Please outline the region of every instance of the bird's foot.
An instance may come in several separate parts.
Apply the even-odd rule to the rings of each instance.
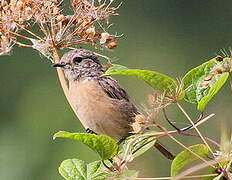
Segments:
[[[86,129],[86,133],[93,134],[97,135],[97,133],[92,130],[88,128]]]

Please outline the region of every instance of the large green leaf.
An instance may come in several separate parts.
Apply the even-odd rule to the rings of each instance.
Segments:
[[[174,160],[172,161],[171,170],[171,175],[172,177],[177,175],[182,168],[186,165],[198,159],[198,157],[189,151],[188,150],[184,150],[176,156]],[[209,152],[208,147],[203,144],[197,144],[189,147],[188,148],[196,154],[203,158],[208,156]]]
[[[73,139],[81,142],[85,144],[91,148],[93,150],[98,153],[103,160],[109,159],[115,156],[118,152],[118,146],[116,142],[110,137],[105,135],[98,135],[86,133],[71,133],[63,131],[60,131],[54,135],[54,138],[61,137],[59,138],[64,138]]]
[[[105,175],[103,167],[100,161],[97,161],[87,164],[83,161],[78,159],[67,159],[62,162],[59,168],[59,173],[67,180],[103,180],[106,178],[102,177]]]
[[[145,70],[135,69],[126,69],[126,67],[121,65],[113,64],[105,73],[104,75],[122,75],[133,76],[139,78],[143,80],[156,90],[162,92],[174,92],[177,87],[177,84],[175,80],[168,76],[154,71]]]
[[[215,70],[222,68],[221,69],[225,68],[225,67],[228,63],[227,59],[221,62],[216,61],[215,58],[214,58],[191,70],[184,76],[182,83],[183,83],[183,87],[185,90],[185,100],[191,103],[196,104],[197,104],[197,109],[203,111],[206,105],[220,89],[226,81],[229,75],[229,73],[225,71],[219,73]]]

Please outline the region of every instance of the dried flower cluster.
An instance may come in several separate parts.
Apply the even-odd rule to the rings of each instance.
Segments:
[[[229,73],[231,69],[232,65],[231,67],[231,60],[227,60],[227,58],[223,58],[222,56],[217,56],[215,59],[217,63],[213,68],[212,67],[209,73],[203,80],[203,82],[201,82],[200,87],[204,88],[204,89],[209,87],[212,83],[213,81],[217,80],[217,76],[223,73],[227,72]],[[226,56],[229,57],[231,57],[231,55]]]
[[[111,7],[114,0],[105,1],[103,2],[100,0],[96,1],[92,0],[73,0],[69,2],[69,6],[71,9],[71,15],[64,14],[63,7],[67,2],[60,0],[10,0],[12,1],[1,0],[0,5],[0,55],[4,55],[9,53],[14,45],[33,48],[37,50],[45,56],[49,58],[51,57],[51,52],[53,48],[65,48],[70,47],[84,43],[90,43],[95,46],[99,44],[103,47],[111,49],[116,47],[116,35],[111,35],[105,30],[109,28],[109,17],[112,15],[119,15],[115,12],[119,7]],[[37,28],[32,29],[36,24],[40,32],[32,31]],[[31,44],[25,44],[25,40],[29,41]],[[29,35],[23,35],[22,32],[26,33]],[[104,25],[108,27],[104,27]]]

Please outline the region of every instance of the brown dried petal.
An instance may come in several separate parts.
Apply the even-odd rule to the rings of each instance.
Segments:
[[[217,66],[213,68],[212,71],[212,72],[220,74],[227,71],[224,67],[220,66]]]
[[[214,74],[210,74],[208,75],[203,79],[206,81],[207,81],[211,80],[214,76]]]
[[[144,124],[146,121],[146,117],[144,115],[140,114],[138,114],[137,116],[136,114],[135,121],[136,122],[137,122],[141,124]]]
[[[200,86],[203,88],[208,88],[210,83],[209,81],[203,81]]]
[[[105,47],[109,49],[113,49],[117,47],[117,46],[116,42],[112,41],[114,42],[109,42]]]

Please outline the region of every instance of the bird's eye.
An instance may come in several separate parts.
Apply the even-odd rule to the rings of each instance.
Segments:
[[[74,57],[73,59],[73,63],[76,64],[80,63],[83,59],[82,57]]]

